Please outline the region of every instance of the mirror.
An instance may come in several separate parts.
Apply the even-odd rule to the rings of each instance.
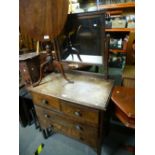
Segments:
[[[102,65],[104,64],[105,52],[105,46],[104,42],[105,38],[105,15],[103,11],[94,11],[96,12],[92,12],[73,14],[69,14],[68,17],[64,30],[60,36],[59,37],[60,57],[61,61],[69,63],[83,64],[98,65]]]

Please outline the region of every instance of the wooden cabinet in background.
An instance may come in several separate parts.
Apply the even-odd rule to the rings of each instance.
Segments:
[[[22,78],[25,85],[26,86],[30,86],[34,83],[38,81],[40,74],[39,70],[40,64],[39,59],[39,55],[33,52],[34,53],[28,53],[21,55],[19,55],[19,67]]]

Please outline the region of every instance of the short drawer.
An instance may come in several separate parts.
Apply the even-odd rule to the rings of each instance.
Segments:
[[[59,99],[57,99],[53,97],[37,93],[33,93],[32,91],[31,95],[32,93],[33,103],[35,104],[49,109],[56,110],[60,110],[60,106]]]
[[[69,116],[73,117],[82,122],[87,122],[88,125],[90,123],[96,125],[94,126],[98,126],[99,122],[99,111],[95,109],[84,107],[86,106],[81,106],[76,104],[60,100],[62,101],[60,101],[61,103],[61,111]]]

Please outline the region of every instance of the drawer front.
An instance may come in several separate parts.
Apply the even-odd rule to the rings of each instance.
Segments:
[[[49,96],[37,93],[33,93],[32,91],[31,95],[32,93],[33,103],[35,104],[49,109],[56,110],[60,110],[60,106],[59,99],[54,98]]]
[[[75,118],[80,121],[85,122],[89,123],[88,124],[90,123],[96,126],[98,126],[99,122],[99,111],[91,108],[83,107],[85,106],[75,105],[74,103],[70,103],[65,101],[61,101],[61,108],[62,112],[70,116]]]
[[[56,132],[63,133],[63,134],[68,136],[79,140],[85,143],[91,145],[89,146],[95,147],[97,146],[98,132],[97,128],[89,126],[76,122],[70,121],[72,120],[67,119],[63,116],[62,116],[56,112],[50,111],[42,108],[38,106],[35,106],[35,107],[39,122],[41,126],[41,127],[45,129],[50,127]]]
[[[55,124],[53,124],[54,128],[54,130],[59,132],[63,133],[63,134],[76,139],[82,141],[82,142],[87,144],[93,147],[96,147],[97,145],[97,138],[90,135],[91,136],[89,136],[85,134],[80,133],[82,132],[77,132],[77,131],[71,128],[68,128],[61,125]]]
[[[51,127],[53,131],[64,134],[65,135],[81,141],[84,143],[85,143],[91,146],[96,148],[97,146],[97,138],[90,135],[89,136],[77,131],[74,129],[64,126],[61,124],[54,122],[55,121],[44,120],[40,118],[39,117],[39,121],[42,127],[45,128]]]

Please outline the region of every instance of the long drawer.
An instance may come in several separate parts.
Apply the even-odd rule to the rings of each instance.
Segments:
[[[47,96],[49,95],[45,95],[38,93],[34,93],[32,92],[33,103],[40,106],[50,109],[54,110],[58,110],[59,112],[60,108],[60,104],[59,101],[60,103],[59,99],[53,97]]]
[[[82,124],[78,122],[74,121],[71,120],[66,118],[62,115],[56,112],[41,108],[42,107],[36,106],[35,107],[36,111],[41,127],[47,129],[45,128],[51,127],[55,130],[53,131],[59,132],[64,134],[82,141],[94,147],[97,145],[96,142],[98,138],[98,130],[97,128]]]
[[[99,123],[99,111],[91,108],[89,108],[82,106],[76,104],[61,100],[60,103],[61,101],[61,111],[67,115],[71,117],[73,117],[81,121],[86,122],[93,124],[97,127]]]

